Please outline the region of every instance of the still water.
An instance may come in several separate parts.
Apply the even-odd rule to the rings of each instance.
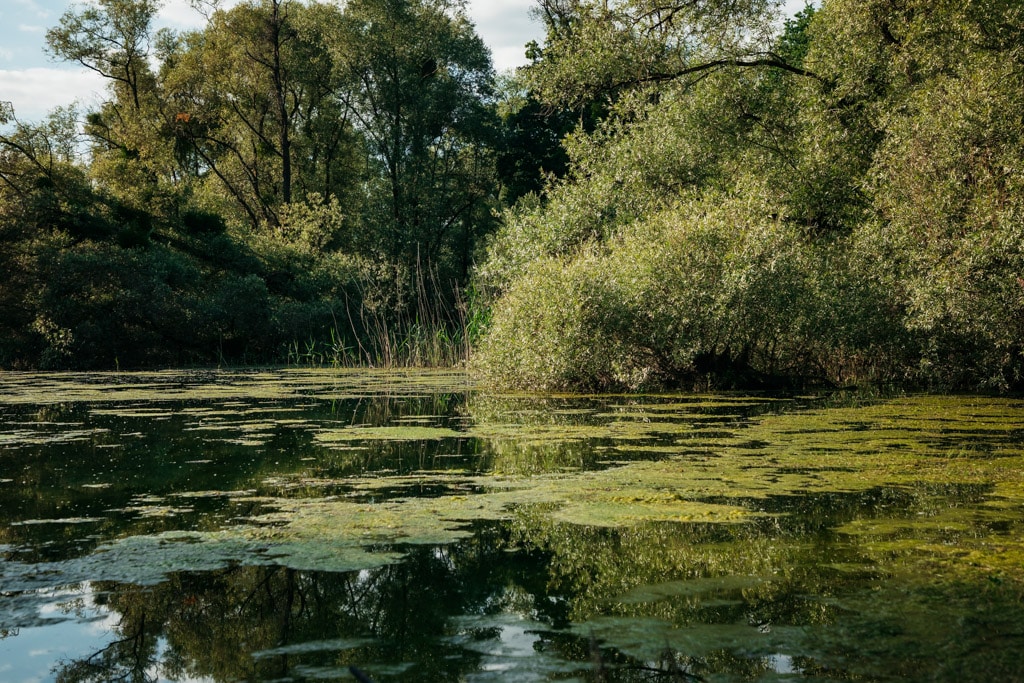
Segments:
[[[1024,400],[1003,397],[690,395],[512,396],[482,392],[459,372],[284,371],[110,374],[0,374],[0,681],[353,681],[353,666],[373,681],[471,681],[1024,680]]]

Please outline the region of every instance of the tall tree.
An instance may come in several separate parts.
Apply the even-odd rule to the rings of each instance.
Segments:
[[[127,100],[137,109],[141,107],[142,92],[151,76],[148,60],[150,53],[151,23],[159,8],[159,0],[98,0],[94,3],[69,10],[62,16],[58,25],[47,32],[48,50],[57,57],[78,63],[112,81],[117,88],[124,88],[127,92]]]
[[[47,33],[48,50],[54,55],[80,64],[107,78],[110,96],[97,110],[88,113],[85,129],[91,140],[93,159],[91,174],[98,185],[127,206],[147,209],[163,203],[166,198],[162,183],[173,179],[175,169],[167,142],[161,134],[162,121],[158,82],[151,66],[155,44],[152,23],[159,8],[158,0],[99,0],[94,4],[71,8],[61,18],[59,24]]]
[[[168,52],[161,75],[173,113],[172,128],[181,151],[192,158],[196,174],[211,178],[206,191],[211,197],[224,189],[250,225],[278,225],[281,207],[314,192],[322,197],[343,196],[354,183],[349,168],[354,141],[346,113],[337,100],[337,83],[324,35],[340,22],[340,13],[335,6],[278,0],[260,0],[215,13],[206,29],[180,37]]]
[[[367,247],[390,259],[412,263],[416,258],[436,266],[451,266],[460,277],[468,271],[473,242],[489,220],[487,203],[496,189],[492,148],[495,118],[490,102],[493,74],[489,53],[466,16],[463,3],[440,0],[354,0],[346,5],[345,21],[334,44],[338,68],[344,79],[340,95],[352,113],[354,122],[367,141],[370,196],[367,221],[372,230]]]

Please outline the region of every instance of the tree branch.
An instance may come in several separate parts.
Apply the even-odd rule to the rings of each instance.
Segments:
[[[690,75],[724,67],[751,68],[767,67],[780,69],[800,76],[812,78],[819,81],[824,80],[813,72],[790,64],[773,54],[769,53],[762,57],[752,58],[736,58],[715,60],[683,68],[675,72],[655,73],[632,80],[623,81],[614,85],[615,88],[632,83],[666,82]]]

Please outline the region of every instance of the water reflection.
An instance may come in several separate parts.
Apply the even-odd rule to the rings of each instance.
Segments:
[[[401,563],[348,573],[304,572],[277,566],[239,566],[211,572],[175,574],[151,588],[108,582],[91,585],[94,601],[117,619],[110,642],[94,653],[62,663],[56,675],[60,681],[139,680],[350,680],[347,667],[355,665],[379,681],[528,680],[765,680],[792,675],[822,679],[1012,680],[1024,672],[1016,653],[1024,642],[1021,585],[1001,584],[990,576],[971,581],[905,574],[898,565],[885,565],[856,539],[833,531],[806,536],[815,510],[867,506],[869,514],[905,517],[919,513],[922,491],[900,494],[879,490],[837,502],[835,495],[772,501],[779,510],[804,522],[713,525],[647,524],[628,529],[586,529],[555,523],[535,509],[521,509],[510,522],[478,524],[469,540],[451,545],[409,548]],[[968,503],[977,491],[944,491],[941,499],[955,505]]]
[[[1023,406],[1006,400],[938,398],[833,401],[745,396],[560,397],[488,396],[458,388],[455,376],[408,376],[396,384],[381,376],[251,373],[242,375],[97,377],[81,386],[46,375],[39,381],[68,400],[0,395],[0,663],[0,678],[87,681],[352,680],[351,665],[382,681],[590,680],[1024,680],[1024,499]],[[39,649],[47,672],[40,676],[31,644],[45,638],[64,649]],[[291,555],[274,543],[298,539]]]
[[[214,572],[173,574],[168,581],[149,588],[107,582],[94,586],[108,610],[119,615],[115,638],[103,651],[61,665],[59,680],[76,681],[134,678],[141,672],[154,672],[166,679],[201,676],[219,680],[299,680],[347,677],[347,666],[356,664],[381,680],[456,681],[464,674],[480,670],[483,655],[456,642],[464,636],[476,641],[487,636],[478,629],[461,628],[457,620],[461,615],[494,613],[509,607],[509,586],[517,586],[544,569],[540,558],[523,555],[517,562],[507,563],[507,543],[497,537],[495,529],[481,529],[472,541],[448,547],[412,549],[403,562],[378,569],[346,573],[301,572],[280,567],[235,567]]]
[[[0,405],[0,522],[0,541],[17,549],[12,558],[31,562],[52,561],[93,551],[102,540],[132,534],[216,529],[235,519],[257,515],[260,505],[240,498],[357,495],[345,482],[364,475],[395,478],[395,485],[374,488],[372,499],[465,492],[467,484],[423,480],[411,488],[398,478],[409,475],[529,475],[547,472],[588,470],[663,455],[656,450],[681,432],[710,423],[737,422],[737,414],[756,412],[771,404],[754,401],[680,405],[677,399],[654,404],[618,399],[470,397],[465,393],[428,392],[422,395],[355,396],[326,401],[309,398],[202,399],[55,403],[41,406],[25,403]],[[440,438],[404,438],[405,431],[419,427],[443,431]],[[364,439],[369,428],[377,438]]]

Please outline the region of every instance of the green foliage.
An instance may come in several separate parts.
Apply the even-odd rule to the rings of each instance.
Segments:
[[[577,117],[567,110],[552,110],[545,107],[535,98],[521,91],[517,78],[506,82],[499,113],[501,120],[502,139],[497,153],[496,170],[500,180],[503,202],[512,203],[529,193],[540,194],[548,177],[563,177],[568,170],[568,157],[561,141],[577,127]]]
[[[114,88],[134,109],[139,109],[150,78],[148,60],[150,46],[150,26],[159,8],[159,2],[152,0],[98,0],[98,2],[65,12],[58,25],[47,32],[48,49],[53,55],[79,64],[111,80]]]
[[[309,5],[289,0],[267,0],[239,4],[229,10],[214,13],[206,29],[179,36],[164,36],[160,80],[165,92],[154,125],[165,140],[172,142],[180,173],[197,187],[196,192],[218,210],[256,228],[262,223],[277,224],[281,208],[308,193],[354,201],[355,167],[359,144],[339,95],[341,86],[328,45],[331,31],[342,21],[340,9],[324,4]]]
[[[431,0],[360,0],[348,3],[332,40],[332,52],[354,124],[364,139],[368,177],[363,233],[352,243],[359,252],[406,264],[423,263],[440,270],[443,277],[464,280],[469,270],[475,241],[490,228],[490,208],[497,195],[493,150],[497,120],[487,100],[492,94],[493,72],[488,51],[458,4]]]
[[[886,350],[879,341],[885,326],[884,292],[859,271],[861,258],[840,243],[805,247],[798,232],[770,216],[772,207],[753,186],[740,197],[719,195],[700,198],[637,223],[624,235],[570,258],[547,257],[533,261],[495,305],[494,320],[477,359],[480,368],[496,381],[532,388],[638,389],[647,386],[776,385],[793,376],[842,381],[858,374],[868,353],[880,367],[895,350]]]
[[[692,2],[658,2],[651,0],[574,0],[570,2],[541,0],[539,13],[547,26],[547,41],[542,50],[534,51],[538,58],[527,70],[530,87],[545,101],[581,106],[596,99],[616,99],[622,93],[653,84],[694,77],[727,63],[742,62],[764,56],[771,36],[775,3],[763,0],[743,0],[725,3],[703,0]]]
[[[185,33],[151,30],[157,6],[149,0],[105,0],[68,10],[47,36],[50,53],[96,71],[108,80],[107,100],[78,120],[75,111],[61,111],[39,126],[19,122],[8,105],[0,109],[0,263],[9,275],[0,286],[0,366],[122,367],[193,363],[310,361],[451,364],[467,355],[462,292],[480,237],[489,231],[498,194],[493,151],[500,137],[491,94],[490,56],[458,4],[428,0],[368,0],[341,6],[297,0],[254,0],[213,12],[206,27]]]
[[[981,386],[1003,388],[1020,384],[1022,356],[1020,267],[1022,260],[1020,186],[1023,157],[1024,83],[1020,76],[1019,20],[1020,10],[1011,3],[992,1],[963,6],[954,2],[925,7],[913,3],[899,11],[871,6],[863,21],[863,35],[826,57],[850,69],[855,61],[861,69],[870,69],[877,84],[869,110],[880,141],[868,175],[874,219],[868,229],[886,232],[886,241],[892,244],[890,265],[906,299],[906,326],[923,339],[918,371],[930,380],[949,387]],[[825,30],[833,32],[851,9],[838,2]],[[854,97],[868,97],[852,89],[851,72],[844,72],[845,79],[836,81]]]
[[[47,36],[50,53],[103,74],[109,85],[107,100],[84,117],[64,109],[36,126],[19,121],[7,105],[0,111],[0,365],[63,367],[286,360],[310,364],[443,364],[464,361],[478,345],[477,363],[494,381],[544,388],[634,388],[656,385],[762,385],[901,381],[941,387],[1006,389],[1024,386],[1024,90],[1021,9],[1009,0],[906,2],[827,0],[782,21],[774,1],[541,0],[536,10],[547,30],[545,44],[530,46],[531,63],[496,89],[489,56],[460,3],[437,0],[354,0],[342,6],[298,0],[250,0],[213,13],[206,27],[186,33],[151,30],[157,6],[149,0],[103,0],[67,11]]]
[[[715,16],[725,25],[755,27],[764,8],[738,4],[734,16],[714,15],[702,2],[648,8],[643,2],[548,4],[549,40],[528,72],[535,91],[551,105],[611,94],[607,119],[591,133],[577,132],[567,141],[571,170],[540,198],[526,198],[507,211],[477,277],[494,301],[494,317],[477,362],[496,381],[541,388],[633,388],[650,384],[774,384],[784,381],[839,383],[905,381],[950,388],[1022,386],[1024,352],[1020,167],[1024,167],[1024,105],[1018,8],[1012,3],[893,3],[834,0],[798,13],[776,38],[753,30],[721,48],[677,38]],[[617,55],[586,51],[600,35]]]
[[[788,63],[797,66],[803,66],[811,44],[810,36],[808,30],[816,11],[813,5],[808,2],[803,9],[795,13],[793,17],[785,20],[783,31],[776,42],[775,53]]]

